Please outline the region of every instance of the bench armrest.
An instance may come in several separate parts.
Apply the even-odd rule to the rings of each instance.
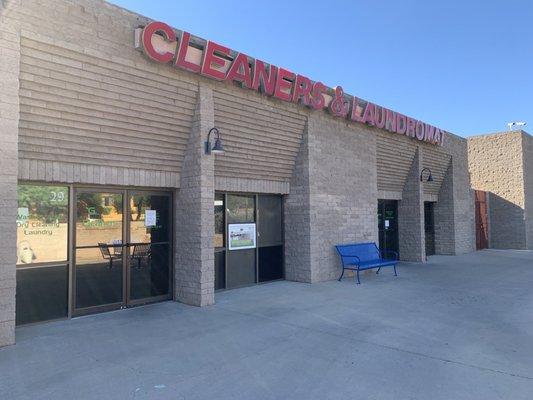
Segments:
[[[394,261],[399,259],[398,253],[394,251],[388,250],[380,250],[382,260],[386,258],[384,256],[388,254],[393,256]]]

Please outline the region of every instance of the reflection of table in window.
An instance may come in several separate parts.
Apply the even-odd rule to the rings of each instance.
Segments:
[[[114,239],[116,240],[113,240],[113,254],[118,257],[121,257],[122,255],[122,240],[118,239]]]
[[[98,243],[99,248],[103,258],[109,261],[108,269],[109,268],[110,270],[113,266],[113,261],[122,257],[122,254],[118,255],[113,251],[113,255],[109,249],[109,245],[105,243]],[[122,252],[122,248],[118,246],[116,247],[120,248],[120,252]]]
[[[133,261],[137,260],[137,268],[140,269],[142,265],[142,261],[145,260],[147,261],[147,265],[151,260],[151,245],[149,244],[136,244],[134,246],[131,258]]]

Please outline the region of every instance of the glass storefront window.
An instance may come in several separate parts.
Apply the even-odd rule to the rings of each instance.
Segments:
[[[255,222],[255,197],[246,195],[228,195],[227,199],[228,223],[251,223]]]
[[[131,235],[130,240],[133,243],[148,243],[167,242],[169,239],[170,228],[169,223],[171,217],[170,215],[169,196],[145,194],[135,194],[130,197],[130,207],[131,211],[130,216]]]
[[[215,248],[223,248],[225,244],[224,242],[225,230],[225,219],[224,194],[217,193],[215,196],[214,206],[215,228]]]
[[[68,256],[68,216],[69,210],[68,197],[69,189],[65,186],[31,185],[18,185],[17,241],[17,264],[21,265],[37,263],[66,261]]]
[[[100,242],[106,244],[119,245],[122,243],[123,209],[123,198],[121,193],[81,192],[77,194],[76,204],[77,208],[76,231],[76,246],[98,246]]]
[[[17,232],[16,321],[17,325],[67,317],[68,311],[68,250],[69,187],[63,186],[20,184],[18,188]]]

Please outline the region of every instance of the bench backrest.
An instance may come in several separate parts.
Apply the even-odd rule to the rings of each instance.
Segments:
[[[360,261],[362,262],[381,259],[380,252],[377,246],[373,241],[368,243],[359,243],[353,244],[335,245],[336,249],[340,256],[343,264],[344,265]]]

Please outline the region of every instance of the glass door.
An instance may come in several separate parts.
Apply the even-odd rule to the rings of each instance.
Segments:
[[[426,252],[426,256],[430,256],[435,254],[435,236],[434,213],[434,202],[424,202],[424,224],[425,236]]]
[[[256,204],[254,195],[227,194],[226,198],[227,218],[227,228],[228,250],[226,256],[226,288],[233,288],[250,285],[256,283],[256,243],[255,232],[251,231],[243,231],[249,226],[255,226],[256,218]],[[243,230],[242,234],[238,231]]]
[[[167,299],[171,297],[172,235],[172,197],[170,193],[143,191],[115,190],[76,189],[75,196],[74,261],[73,286],[73,316]]]
[[[384,200],[380,199],[378,202],[378,222],[379,244],[379,250],[399,252],[398,216],[398,202],[395,200]]]
[[[128,193],[129,217],[128,242],[127,246],[128,252],[128,302],[132,304],[137,303],[143,303],[169,297],[171,285],[171,242],[172,238],[171,223],[172,219],[171,196],[163,193],[138,191]]]
[[[258,218],[258,282],[262,282],[283,279],[284,275],[283,256],[283,214],[282,197],[275,195],[261,195],[257,196],[258,204],[257,210]]]
[[[235,288],[284,278],[283,225],[283,198],[278,195],[274,195],[223,193],[215,193],[214,209],[215,223],[215,290]]]
[[[90,312],[123,307],[125,299],[125,260],[124,197],[124,191],[103,191],[83,189],[75,191],[75,219],[73,293],[73,314],[78,315]]]

